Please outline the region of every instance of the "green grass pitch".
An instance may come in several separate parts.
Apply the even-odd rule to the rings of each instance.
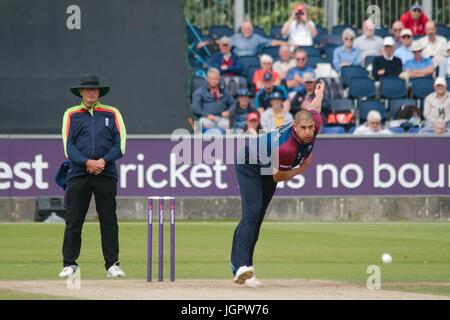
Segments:
[[[355,283],[364,285],[368,276],[366,270],[369,265],[379,265],[381,269],[381,279],[383,288],[435,294],[450,295],[450,223],[443,222],[409,223],[396,222],[390,223],[323,223],[287,221],[283,222],[264,221],[255,253],[254,262],[257,275],[260,279],[279,278],[324,279]],[[0,280],[25,280],[56,279],[61,267],[61,250],[64,224],[0,224]],[[176,279],[231,279],[229,258],[232,235],[237,221],[192,222],[178,221],[176,228]],[[146,274],[147,236],[147,225],[143,222],[120,222],[120,254],[121,264],[129,279],[145,279]],[[78,262],[84,279],[105,279],[98,223],[86,223],[83,232],[83,241],[81,255]],[[165,235],[165,278],[169,277],[169,229],[166,224]],[[154,225],[154,279],[157,271],[157,225]],[[381,255],[386,252],[392,255],[393,263],[385,266],[381,261]]]

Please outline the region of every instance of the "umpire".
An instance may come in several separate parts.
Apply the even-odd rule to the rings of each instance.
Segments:
[[[63,253],[63,268],[59,275],[61,277],[67,277],[73,275],[78,267],[76,261],[80,254],[82,229],[92,196],[94,194],[100,224],[102,248],[108,277],[121,277],[125,276],[119,265],[119,252],[118,229],[116,209],[117,177],[115,162],[125,154],[126,136],[126,129],[121,115],[118,109],[100,103],[99,98],[107,94],[110,88],[100,84],[99,76],[91,75],[86,75],[81,78],[81,84],[70,89],[75,96],[82,98],[81,103],[66,110],[63,118],[62,133],[65,155],[70,161],[70,168],[67,174],[67,214],[62,253]]]

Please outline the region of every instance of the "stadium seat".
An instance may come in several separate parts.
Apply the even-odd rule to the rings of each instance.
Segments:
[[[332,99],[330,102],[330,106],[332,111],[336,112],[337,111],[345,111],[354,109],[354,105],[352,101],[352,100],[343,98],[345,99]]]
[[[356,129],[356,126],[352,126],[354,127],[350,127],[347,132],[349,134],[353,134]]]
[[[387,28],[383,27],[379,28],[376,28],[375,31],[375,35],[380,36],[378,37],[384,38],[388,36],[389,36],[389,30]]]
[[[301,49],[305,51],[307,53],[308,57],[320,57],[321,55],[320,49],[312,46],[302,46]]]
[[[202,31],[199,27],[192,25],[192,29],[190,26],[186,25],[186,31],[188,42],[188,44],[191,44],[198,41],[198,40],[197,36],[201,38],[202,38]]]
[[[258,67],[254,66],[250,66],[247,70],[246,73],[246,77],[248,85],[249,90],[253,93],[254,93],[253,82],[252,83],[254,74],[256,71],[256,70],[260,69],[259,65]]]
[[[254,26],[253,29],[254,34],[256,34],[260,35],[264,37],[268,37],[267,36],[263,28],[259,26]]]
[[[396,99],[405,98],[407,94],[407,92],[406,85],[404,80],[399,78],[400,77],[381,77],[380,82],[380,92],[381,98],[390,99]]]
[[[327,126],[323,126],[321,129],[320,133],[323,134],[342,134],[346,133],[344,128],[340,126],[331,126],[325,127]]]
[[[328,30],[325,28],[318,26],[316,26],[317,35],[316,36],[313,40],[315,46],[316,45],[321,46],[325,42],[328,35]]]
[[[450,90],[450,77],[447,77],[446,80],[447,86],[447,90]]]
[[[326,57],[329,63],[332,63],[333,61],[333,56],[335,48],[336,48],[339,46],[337,45],[332,44],[328,44],[324,46],[324,49]]]
[[[330,63],[327,60],[320,57],[319,57],[311,56],[313,57],[308,57],[307,62],[307,66],[311,67],[315,69],[317,65],[317,63]]]
[[[364,64],[366,67],[373,63],[373,60],[378,56],[374,56],[370,55],[372,56],[366,56],[365,59]]]
[[[417,99],[424,99],[426,96],[434,91],[434,79],[431,77],[422,77],[418,78],[414,78],[411,80],[412,84],[412,87],[413,97]]]
[[[442,36],[446,37],[450,36],[450,29],[447,25],[443,24],[439,24],[436,26],[437,30],[437,34]]]
[[[232,29],[229,27],[225,25],[215,25],[217,26],[213,26],[209,27],[209,34],[214,37],[214,36],[220,38],[223,36],[231,37],[234,33]]]
[[[206,79],[202,78],[198,78],[196,77],[191,80],[191,96],[198,88],[202,87],[207,86],[207,82]]]
[[[412,105],[417,106],[417,101],[414,99],[389,99],[388,102],[388,107],[391,119],[395,119],[395,116],[398,110],[403,106],[407,106]]]
[[[270,37],[273,39],[279,39],[279,40],[283,39],[282,34],[281,35],[282,26],[272,26],[270,30]]]
[[[381,115],[382,119],[385,119],[386,115],[386,111],[384,105],[384,104],[377,100],[364,100],[360,101],[358,106],[359,114],[359,118],[360,122],[366,122],[368,113],[372,110],[377,110]]]
[[[418,132],[422,129],[421,128],[417,126],[412,126],[414,127],[410,127],[408,131],[408,133],[413,134],[420,133]]]
[[[334,34],[324,37],[326,43],[332,45],[339,46],[343,44],[342,35],[337,35]]]
[[[268,46],[270,47],[265,47],[262,49],[262,53],[264,54],[268,54],[269,55],[273,58],[274,62],[279,60],[279,51],[280,47],[278,46]]]
[[[341,37],[344,30],[348,28],[351,28],[355,33],[356,35],[357,31],[353,26],[352,26],[348,24],[344,24],[340,25],[337,25],[333,26],[331,33],[333,35],[337,35]]]
[[[360,66],[355,66],[351,65],[353,66],[346,66],[342,67],[341,72],[342,84],[343,82],[344,87],[346,87],[350,86],[351,79],[354,78],[368,78],[368,74],[367,70]]]
[[[239,56],[239,60],[243,65],[243,75],[247,75],[247,70],[251,67],[255,67],[260,68],[260,61],[258,57],[256,56],[241,56],[240,58]]]
[[[393,128],[389,128],[390,131],[396,134],[404,134],[405,132],[405,130],[401,127],[395,127]]]
[[[368,78],[360,78],[356,77],[358,78],[352,78],[349,88],[349,97],[356,99],[373,98],[375,97],[375,81]]]

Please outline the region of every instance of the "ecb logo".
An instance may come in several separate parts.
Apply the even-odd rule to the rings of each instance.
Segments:
[[[381,10],[379,6],[375,5],[369,5],[366,12],[368,16],[368,20],[372,22],[378,30],[381,26]]]
[[[81,10],[79,6],[75,5],[70,5],[69,7],[68,5],[66,12],[69,16],[67,17],[66,24],[68,30],[80,30],[81,28]]]

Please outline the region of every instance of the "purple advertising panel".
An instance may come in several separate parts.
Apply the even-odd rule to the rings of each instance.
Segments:
[[[304,173],[285,183],[279,183],[277,195],[284,196],[356,196],[379,195],[389,196],[404,195],[423,195],[446,196],[450,195],[450,138],[446,137],[391,137],[387,138],[321,137],[317,139],[313,154],[313,165]],[[189,140],[193,150],[181,150],[179,141],[172,141],[168,138],[128,138],[126,155],[117,164],[119,174],[118,195],[128,197],[157,195],[162,196],[222,197],[227,196],[239,196],[239,192],[233,162],[236,146],[231,148],[224,138],[213,141],[199,141]],[[64,191],[53,180],[64,158],[61,140],[56,138],[19,138],[0,138],[0,197],[62,196]],[[193,160],[179,163],[182,156]]]

